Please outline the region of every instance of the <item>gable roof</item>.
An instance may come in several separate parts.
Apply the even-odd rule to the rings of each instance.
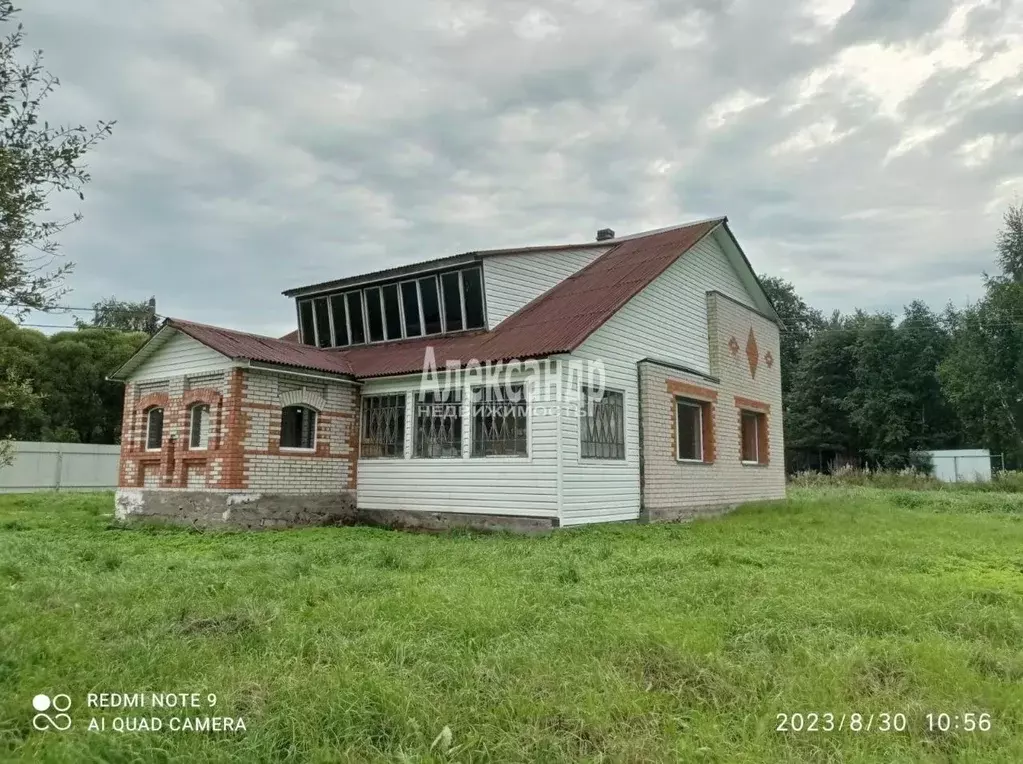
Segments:
[[[272,365],[324,372],[352,377],[352,368],[340,353],[326,351],[292,341],[261,336],[174,318],[167,318],[158,332],[124,364],[109,377],[115,380],[124,380],[147,359],[155,353],[176,333],[181,333],[234,361],[253,361]]]
[[[362,379],[422,372],[429,351],[433,352],[437,368],[456,361],[464,365],[474,360],[481,363],[541,358],[573,351],[628,302],[707,236],[722,226],[727,231],[727,221],[724,217],[599,243],[612,248],[585,267],[557,284],[490,330],[369,344],[345,349],[318,349],[292,340],[293,333],[280,340],[169,318],[164,327],[137,355],[146,350],[166,328],[180,331],[230,358],[328,372]],[[751,282],[759,287],[759,282],[736,243],[736,250]],[[124,378],[135,356],[113,378]],[[772,314],[774,309],[761,288],[761,297]]]

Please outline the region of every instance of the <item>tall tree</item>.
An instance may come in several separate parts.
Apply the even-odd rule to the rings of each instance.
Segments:
[[[141,302],[120,301],[112,297],[93,303],[93,316],[89,322],[75,321],[79,328],[95,327],[113,329],[126,332],[142,332],[151,336],[158,330],[159,324],[157,319],[155,298]]]
[[[780,278],[760,274],[759,279],[764,289],[784,323],[784,328],[780,340],[780,355],[783,395],[791,390],[802,350],[812,338],[826,323],[823,315],[819,310],[812,308],[800,297],[791,283]]]
[[[0,41],[0,312],[21,319],[29,309],[45,310],[54,307],[64,291],[64,280],[72,264],[58,262],[58,234],[81,217],[77,213],[67,219],[51,215],[51,200],[64,192],[84,198],[82,190],[90,179],[83,161],[89,150],[110,133],[112,123],[101,122],[91,129],[81,126],[53,126],[42,118],[41,111],[45,101],[59,85],[59,81],[43,67],[41,52],[37,51],[23,61],[20,52],[23,42],[23,28],[16,21],[17,10],[11,0],[0,0],[0,24],[15,28]],[[22,379],[13,381],[5,374],[0,377],[0,405],[7,405],[32,380]],[[0,439],[9,434],[0,432]]]

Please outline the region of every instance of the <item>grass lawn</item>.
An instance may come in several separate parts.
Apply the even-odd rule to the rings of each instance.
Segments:
[[[456,534],[431,536],[358,528],[330,528],[256,534],[113,528],[111,495],[0,496],[0,761],[567,761],[1023,761],[1023,495],[831,489],[795,490],[786,504],[747,507],[723,518],[682,525],[596,527],[561,531],[542,538]],[[147,692],[217,694],[214,710],[87,709],[88,692]],[[906,731],[865,730],[778,732],[778,714],[821,714],[831,712],[837,727],[843,714],[905,714]],[[38,693],[70,695],[74,727],[67,732],[33,730],[31,699]],[[171,716],[242,716],[246,732],[167,731]],[[161,732],[113,732],[114,717],[160,717]],[[990,713],[990,731],[954,731],[955,715]],[[948,713],[952,730],[928,731],[927,713]],[[91,717],[106,719],[107,731],[87,732]]]

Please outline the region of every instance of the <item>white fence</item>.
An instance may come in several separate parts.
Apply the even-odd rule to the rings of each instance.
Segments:
[[[10,466],[0,467],[0,493],[14,493],[47,490],[111,490],[117,487],[120,446],[14,441],[14,461]]]
[[[931,458],[933,466],[933,475],[938,479],[944,482],[987,482],[992,479],[991,458],[989,450],[985,449],[961,449],[921,452]]]

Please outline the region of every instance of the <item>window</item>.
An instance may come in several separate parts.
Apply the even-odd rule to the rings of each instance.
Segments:
[[[328,302],[326,298],[319,298],[313,301],[316,327],[317,347],[330,347],[332,342]]]
[[[366,309],[368,337],[369,341],[375,342],[384,340],[383,313],[381,299],[381,291],[379,287],[376,287],[364,290]]]
[[[311,300],[308,300],[299,302],[299,313],[301,341],[306,344],[311,345],[315,345],[315,331],[313,313],[313,305]]]
[[[422,323],[420,317],[419,295],[416,281],[401,283],[402,303],[404,317],[405,337],[419,337],[422,333]]]
[[[417,395],[415,415],[415,438],[413,455],[417,458],[460,458],[462,454],[462,399],[461,390],[453,390],[446,393],[425,392]]]
[[[676,420],[677,456],[678,460],[695,461],[704,461],[704,409],[707,404],[687,399],[676,399]]]
[[[442,331],[442,323],[437,278],[432,276],[419,279],[419,289],[422,303],[424,330],[425,335],[437,334]]]
[[[317,412],[309,407],[298,405],[282,408],[280,443],[281,448],[300,449],[313,449],[315,445],[315,433]]]
[[[472,406],[472,457],[505,456],[528,457],[528,404],[525,398],[523,384],[505,386],[495,385],[473,389]]]
[[[383,287],[382,291],[384,307],[385,325],[387,339],[391,340],[403,338],[402,327],[401,310],[399,306],[399,293],[398,285],[392,284]]]
[[[464,328],[461,295],[460,274],[456,272],[444,274],[441,278],[446,332],[459,331]]]
[[[754,463],[767,464],[767,442],[766,415],[758,412],[742,410],[741,415],[741,458],[744,463]]]
[[[346,296],[347,310],[352,344],[363,344],[366,340],[366,336],[364,326],[364,318],[361,292],[349,292]]]
[[[465,329],[475,329],[483,327],[485,323],[483,289],[481,272],[479,268],[473,268],[462,272],[465,315]]]
[[[190,430],[189,449],[205,450],[208,446],[210,425],[210,406],[205,404],[199,404],[192,406],[190,413]]]
[[[624,395],[620,392],[604,391],[601,395],[586,387],[581,390],[580,411],[580,454],[582,458],[625,460],[624,425]]]
[[[162,408],[150,408],[146,415],[146,450],[160,450],[162,447],[162,438],[163,420],[164,412]]]
[[[338,347],[343,347],[349,345],[349,337],[345,307],[345,302],[344,295],[334,295],[330,299],[332,322],[334,333],[334,340],[333,344]]]
[[[363,398],[361,447],[360,458],[404,457],[405,423],[405,393],[392,395],[367,396]]]
[[[334,293],[298,300],[298,310],[301,341],[306,344],[321,347],[342,347],[370,342],[390,341],[486,327],[485,295],[482,269],[478,264],[457,270],[406,279],[383,282],[341,293]]]

